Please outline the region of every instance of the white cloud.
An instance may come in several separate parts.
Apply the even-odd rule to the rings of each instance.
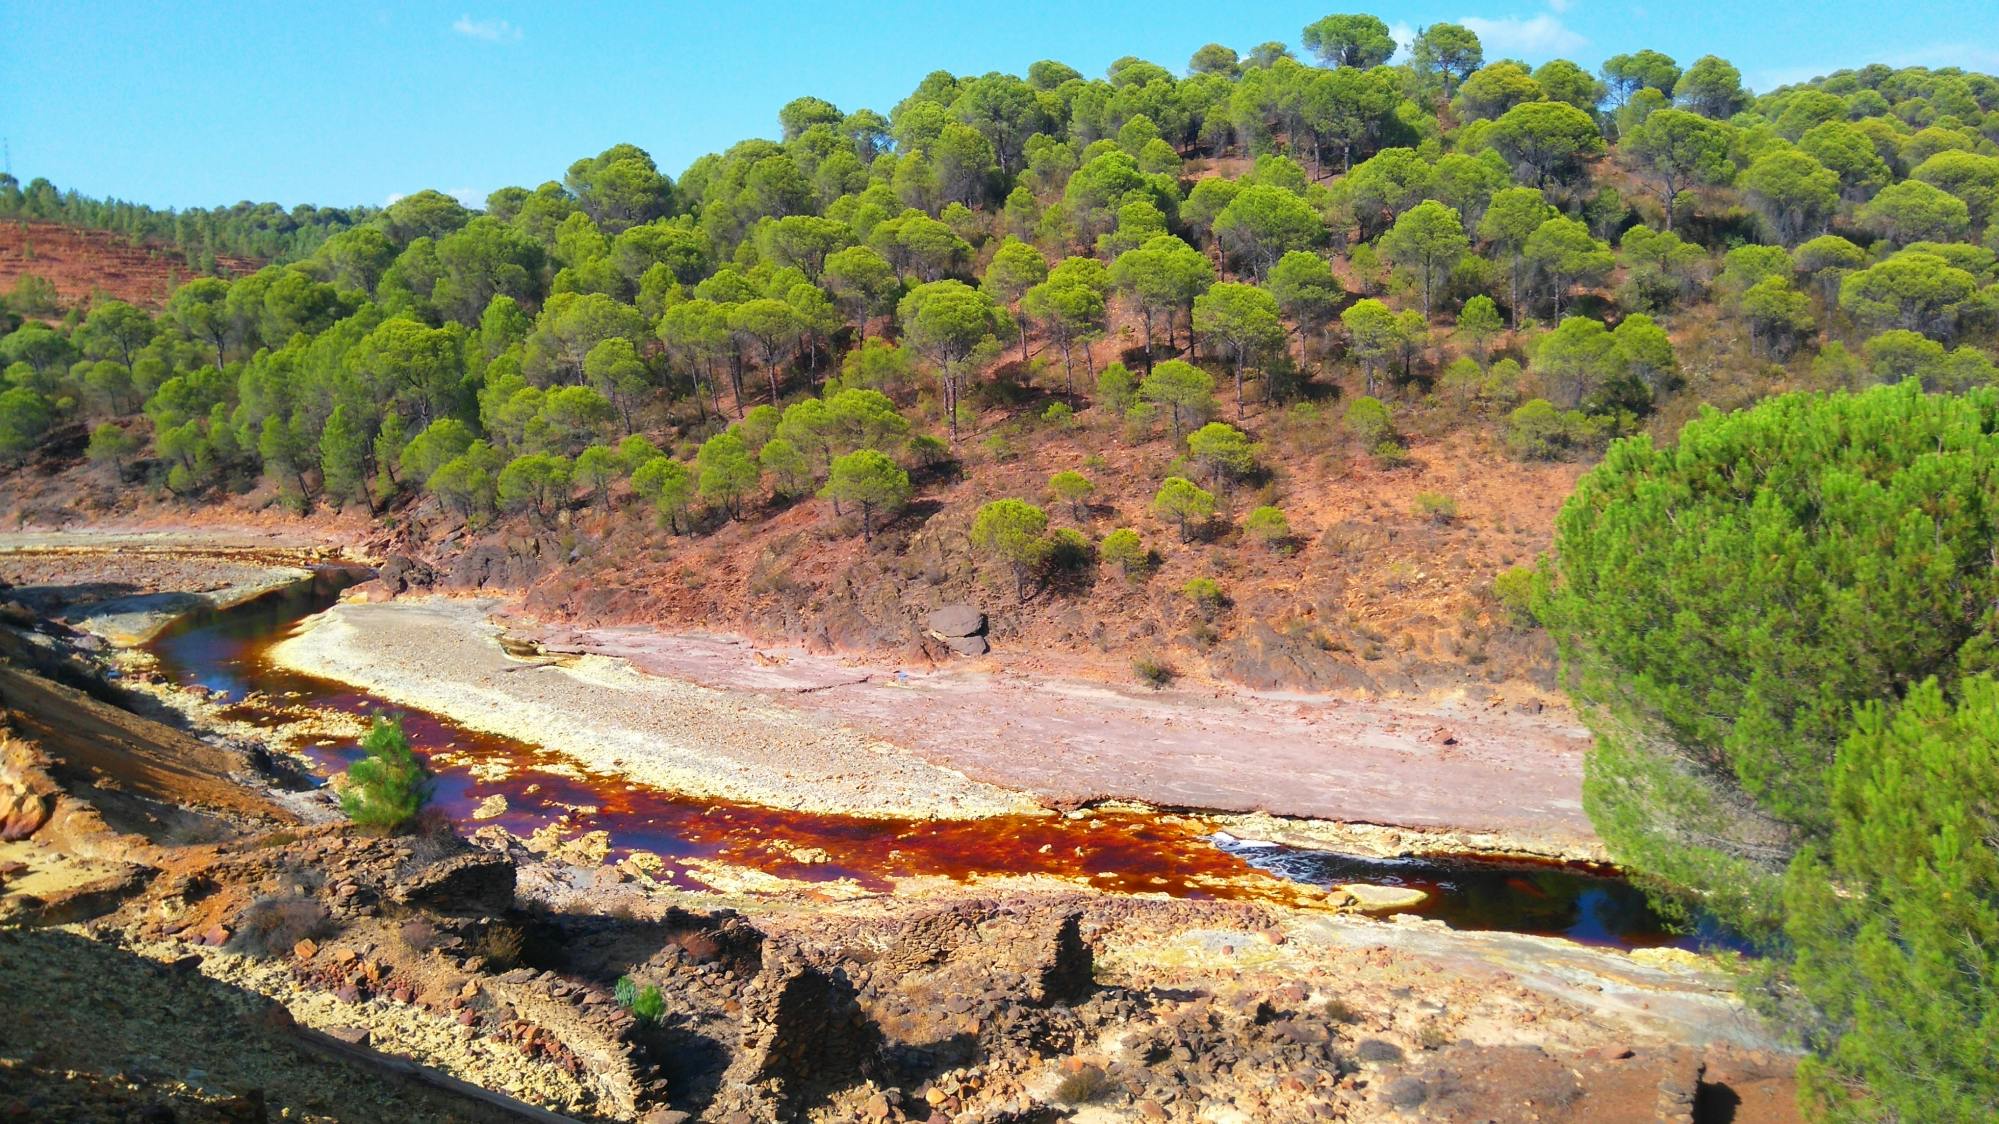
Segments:
[[[407,193],[395,192],[389,194],[386,198],[383,205],[388,206],[392,205],[404,198],[407,197]]]
[[[1406,60],[1418,30],[1406,21],[1398,21],[1388,27],[1390,34],[1397,46],[1396,52],[1392,59]]]
[[[1532,57],[1544,57],[1576,50],[1587,43],[1586,38],[1568,27],[1553,14],[1543,13],[1530,18],[1510,17],[1495,19],[1464,17],[1458,21],[1478,36],[1488,58],[1516,55]]]
[[[1575,0],[1548,0],[1548,5],[1551,10],[1557,13],[1567,13],[1572,7]]]
[[[516,42],[522,39],[522,30],[505,19],[474,20],[468,14],[460,16],[450,27],[455,33],[470,38],[488,42]]]

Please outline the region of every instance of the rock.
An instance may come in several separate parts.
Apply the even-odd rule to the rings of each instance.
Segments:
[[[1403,1110],[1413,1109],[1419,1106],[1428,1098],[1429,1092],[1427,1085],[1419,1079],[1412,1077],[1403,1077],[1390,1082],[1383,1091],[1383,1100],[1391,1106]]]
[[[1408,909],[1423,903],[1428,897],[1427,892],[1407,887],[1379,886],[1357,883],[1347,883],[1335,887],[1328,893],[1336,896],[1344,894],[1351,909],[1363,912],[1394,912]]]
[[[414,589],[427,589],[435,583],[436,575],[432,568],[405,555],[393,555],[386,560],[378,571],[377,578],[386,592],[392,596]]]
[[[311,960],[319,949],[316,942],[310,938],[304,938],[295,943],[293,950],[295,956],[301,960]]]
[[[843,977],[824,973],[791,950],[767,947],[755,989],[746,991],[741,1014],[740,1044],[722,1082],[745,1097],[757,1117],[790,1118],[807,1096],[850,1085],[881,1048],[882,1034],[857,1005],[854,988]]]
[[[663,1106],[656,1106],[637,1118],[636,1124],[688,1124],[693,1118],[686,1112],[667,1108]]]
[[[0,841],[15,841],[27,839],[45,825],[53,807],[53,798],[48,794],[30,791],[23,787],[11,786],[0,790]]]
[[[1599,1048],[1595,1053],[1599,1059],[1609,1061],[1616,1061],[1628,1059],[1634,1056],[1634,1050],[1627,1045],[1612,1045]]]
[[[1243,628],[1239,634],[1211,650],[1207,660],[1208,670],[1216,676],[1259,690],[1294,690],[1318,693],[1374,689],[1378,684],[1350,660],[1321,648],[1309,636],[1281,633],[1260,621]]]
[[[962,656],[977,656],[985,654],[990,650],[987,639],[980,635],[964,637],[954,637],[942,638],[942,642],[954,654]]]
[[[965,638],[981,635],[986,625],[985,615],[970,604],[959,603],[942,606],[929,613],[926,619],[926,628],[940,639]]]
[[[231,935],[230,929],[226,926],[217,924],[204,931],[199,938],[198,944],[210,947],[220,947],[227,943]]]
[[[351,1046],[364,1047],[369,1044],[371,1036],[370,1031],[366,1028],[347,1025],[338,1025],[325,1028],[324,1033],[336,1040]]]
[[[472,812],[472,819],[491,819],[505,814],[508,809],[508,803],[504,794],[495,793],[483,799]]]
[[[430,908],[441,912],[474,914],[490,916],[504,912],[513,905],[516,876],[515,863],[505,855],[486,850],[472,850],[426,865],[389,888],[389,899],[405,906]]]

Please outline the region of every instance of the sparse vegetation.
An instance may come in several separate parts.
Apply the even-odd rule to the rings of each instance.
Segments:
[[[1169,686],[1177,677],[1177,672],[1168,662],[1153,656],[1140,656],[1133,660],[1133,671],[1136,678],[1142,683],[1156,690]]]

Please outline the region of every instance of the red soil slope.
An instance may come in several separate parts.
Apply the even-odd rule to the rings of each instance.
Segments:
[[[147,309],[161,308],[174,287],[194,274],[180,254],[165,248],[133,245],[123,234],[36,222],[0,221],[0,292],[10,291],[21,276],[31,273],[53,281],[64,308],[87,303],[96,290]],[[252,259],[224,257],[217,264],[227,276],[253,272],[262,264]]]

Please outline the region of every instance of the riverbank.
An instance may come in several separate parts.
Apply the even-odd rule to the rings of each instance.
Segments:
[[[873,817],[963,819],[1032,811],[1033,803],[1022,796],[913,757],[902,748],[743,692],[730,692],[643,673],[621,660],[589,656],[560,662],[512,659],[499,646],[500,627],[489,622],[491,601],[433,598],[379,603],[345,603],[304,623],[294,636],[272,647],[268,657],[284,668],[355,686],[395,703],[439,713],[471,729],[556,749],[595,773],[618,774],[669,792],[812,812]]]
[[[187,614],[241,604],[311,577],[309,567],[347,559],[346,551],[331,542],[295,531],[260,528],[130,528],[0,533],[0,579],[9,585],[6,597],[122,648],[146,643]]]
[[[582,630],[509,622],[509,631],[562,658],[534,672],[500,652],[492,602],[406,598],[337,606],[270,653],[279,663],[443,713],[474,728],[550,745],[592,764],[693,791],[755,802],[811,800],[810,807],[868,807],[961,816],[1011,806],[994,795],[1013,791],[1057,808],[1107,800],[1255,815],[1247,830],[1259,838],[1327,843],[1331,834],[1366,840],[1371,854],[1418,848],[1488,851],[1600,862],[1604,855],[1580,808],[1580,775],[1586,736],[1566,720],[1461,698],[1422,703],[1185,690],[1149,691],[966,669],[906,669],[751,646],[737,639],[627,628]],[[1291,821],[1359,825],[1358,830],[1314,829]],[[942,781],[941,800],[926,797],[920,787]],[[888,779],[869,774],[884,762],[896,770]],[[781,785],[767,779],[769,770],[791,774]],[[867,785],[862,799],[837,791]]]

